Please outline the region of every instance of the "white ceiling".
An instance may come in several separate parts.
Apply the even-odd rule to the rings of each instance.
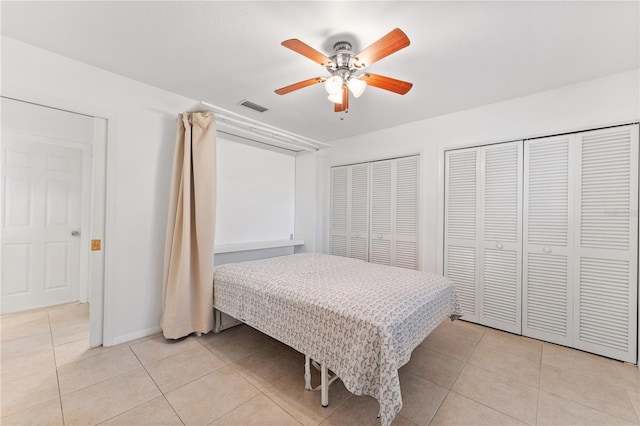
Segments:
[[[239,2],[1,2],[1,33],[54,52],[194,99],[203,100],[246,116],[320,141],[329,141],[504,100],[639,67],[639,2],[421,2],[417,1],[333,2]],[[359,99],[351,99],[348,116],[341,121],[320,84],[279,97],[273,90],[307,78],[328,75],[323,67],[279,44],[285,39],[296,38],[327,54],[335,41],[346,39],[358,52],[397,26],[412,40],[410,46],[372,65],[366,70],[415,83],[413,89],[404,96],[370,87]],[[270,109],[261,115],[236,104],[245,98]]]

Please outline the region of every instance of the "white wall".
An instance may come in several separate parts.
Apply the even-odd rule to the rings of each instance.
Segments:
[[[189,109],[199,102],[84,64],[6,37],[1,37],[1,95],[106,118],[109,122],[107,180],[107,232],[103,246],[106,251],[105,320],[104,345],[116,344],[159,331],[162,294],[164,245],[171,171],[175,140],[177,114]],[[229,181],[235,172],[267,157],[286,169],[278,176],[289,180],[283,188],[288,194],[285,205],[270,206],[268,200],[276,194],[266,192],[260,195],[264,200],[263,212],[272,218],[286,211],[285,225],[264,238],[286,239],[293,230],[294,187],[295,161],[292,157],[233,142],[221,141],[217,161],[222,164],[222,176],[218,176],[218,186],[223,192],[223,200],[243,203],[232,194],[248,189],[238,189],[237,182]],[[223,239],[238,240],[249,238],[255,224],[242,222],[240,215],[232,219],[224,206],[220,211],[222,218],[218,218],[219,233]],[[243,163],[237,158],[246,155],[250,163]]]
[[[295,172],[296,176],[295,213],[295,238],[299,240],[304,240],[304,245],[296,249],[296,252],[316,252],[316,212],[317,208],[316,189],[317,161],[317,155],[315,151],[310,153],[301,153],[296,156],[296,168]]]
[[[288,240],[294,232],[294,218],[296,157],[231,141],[217,137],[217,176],[218,182],[216,212],[216,231],[215,235],[216,245],[224,244],[279,240]]]
[[[640,70],[635,70],[490,105],[333,142],[333,148],[321,151],[318,171],[320,207],[316,225],[322,230],[322,243],[318,245],[319,251],[328,252],[330,166],[339,165],[421,153],[420,200],[420,261],[421,269],[434,272],[441,271],[441,254],[438,249],[443,244],[439,231],[439,213],[443,207],[438,193],[442,191],[444,149],[457,146],[506,141],[591,128],[613,124],[638,121],[640,117]]]

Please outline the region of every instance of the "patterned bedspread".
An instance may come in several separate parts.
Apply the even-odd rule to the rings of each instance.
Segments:
[[[358,260],[321,254],[307,253],[254,261],[222,265],[214,270],[214,307],[234,317],[322,363],[338,375],[349,391],[357,395],[371,395],[380,403],[381,424],[389,425],[403,406],[397,369],[409,361],[412,351],[446,316],[462,316],[458,295],[451,281],[439,275],[369,263]]]

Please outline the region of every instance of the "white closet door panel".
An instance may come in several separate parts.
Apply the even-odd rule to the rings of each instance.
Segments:
[[[477,322],[478,318],[476,306],[477,272],[477,262],[476,247],[457,246],[449,244],[445,253],[445,275],[452,280],[456,288],[464,315],[464,319],[468,321]]]
[[[520,150],[521,142],[495,145],[484,149],[484,177],[483,181],[484,211],[484,241],[518,242],[520,232],[519,202],[520,188]]]
[[[632,363],[636,363],[637,339],[637,296],[638,168],[638,125],[633,125],[577,134],[577,150],[576,227],[578,231],[574,261],[576,287],[574,291],[575,309],[574,321],[575,333],[575,347]]]
[[[395,160],[395,190],[394,244],[395,266],[411,269],[418,269],[418,255],[417,251],[418,233],[418,210],[419,156],[412,156]]]
[[[521,199],[522,167],[522,142],[511,142],[481,148],[481,237],[480,282],[481,305],[480,322],[493,327],[516,333],[521,333]]]
[[[479,148],[470,148],[446,152],[445,157],[445,253],[444,274],[452,280],[460,298],[465,320],[475,322],[479,321],[479,313],[478,304],[482,302],[479,296],[479,223],[478,219],[479,197]]]
[[[348,167],[335,167],[331,169],[331,208],[330,231],[330,253],[339,256],[347,256],[347,241],[348,219]]]
[[[528,253],[526,260],[527,267],[524,279],[527,284],[523,297],[526,305],[523,323],[523,334],[561,344],[570,344],[569,303],[568,260],[566,255]]]
[[[477,160],[478,150],[474,148],[447,152],[446,177],[446,188],[445,192],[446,202],[445,228],[446,238],[475,241],[477,236],[477,194],[478,190],[477,173]]]
[[[349,227],[350,243],[348,256],[366,261],[368,260],[368,240],[369,218],[369,163],[356,165],[350,167],[350,191],[349,196],[350,200],[349,221]]]
[[[371,198],[370,257],[370,262],[390,265],[392,261],[392,249],[391,245],[393,220],[392,221],[393,203],[393,195],[394,189],[392,183],[392,174],[393,160],[371,162]]]
[[[571,143],[573,135],[545,138],[526,141],[524,145],[524,168],[523,257],[523,320],[522,331],[524,335],[564,345],[571,345],[572,341],[573,287],[572,282],[573,276],[569,255],[572,246],[573,224],[572,216],[573,206],[573,184],[570,178],[572,174],[571,155]]]
[[[519,283],[520,285],[519,273],[520,269],[518,252],[492,249],[484,249],[483,269],[483,324],[519,333],[520,316]]]

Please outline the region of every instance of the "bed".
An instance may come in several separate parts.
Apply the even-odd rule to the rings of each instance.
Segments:
[[[371,395],[379,402],[381,424],[389,425],[403,406],[397,369],[409,361],[413,349],[445,318],[455,319],[462,315],[459,300],[452,282],[445,277],[429,273],[374,264],[354,259],[314,253],[305,253],[267,259],[223,265],[214,270],[214,307],[288,345],[322,365],[324,385],[327,368],[336,373],[349,391],[357,395]],[[326,385],[323,389],[323,406],[325,402]]]

